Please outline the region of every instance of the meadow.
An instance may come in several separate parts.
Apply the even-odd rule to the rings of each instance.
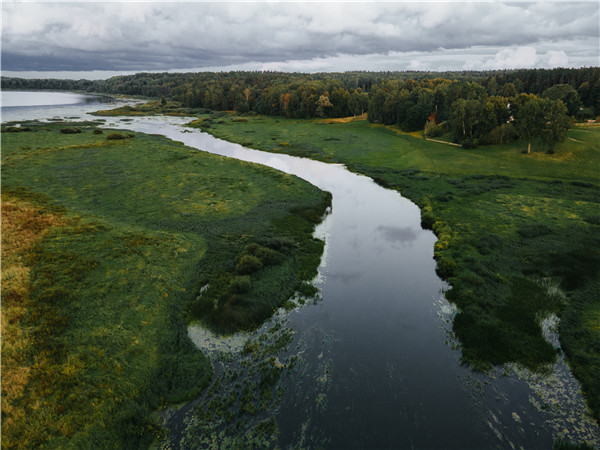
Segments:
[[[100,122],[74,123],[31,123],[2,125],[2,446],[8,448],[50,447],[55,448],[143,448],[166,433],[156,409],[197,397],[213,377],[210,362],[187,338],[187,323],[195,320],[220,333],[254,327],[269,317],[296,289],[308,291],[320,259],[323,243],[312,238],[313,229],[330,203],[330,195],[293,176],[269,168],[196,151],[161,137],[99,128]]]
[[[402,133],[395,127],[369,123],[365,120],[298,120],[252,115],[240,115],[201,114],[190,124],[223,139],[261,150],[345,164],[350,170],[370,176],[381,185],[398,191],[421,207],[423,227],[433,229],[438,238],[434,251],[438,274],[452,285],[445,296],[459,307],[452,328],[462,344],[462,360],[476,369],[484,371],[505,363],[514,362],[534,370],[544,370],[554,361],[558,350],[543,338],[540,321],[553,312],[561,318],[559,329],[561,344],[572,370],[582,383],[587,400],[596,419],[600,418],[600,313],[600,195],[598,189],[600,182],[600,127],[578,126],[570,130],[565,141],[555,147],[553,155],[542,151],[542,145],[534,140],[531,154],[527,154],[527,142],[519,141],[467,150],[455,146],[425,140],[420,133]]]

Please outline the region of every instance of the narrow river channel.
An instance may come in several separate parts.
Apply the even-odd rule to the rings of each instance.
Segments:
[[[453,310],[442,294],[446,284],[437,277],[433,258],[434,234],[421,228],[419,208],[396,192],[381,188],[369,178],[349,172],[343,166],[248,149],[181,126],[186,120],[179,117],[107,118],[107,126],[162,135],[201,150],[266,165],[300,177],[333,194],[332,211],[317,228],[316,235],[325,240],[326,246],[315,284],[320,290],[321,301],[307,304],[286,314],[286,325],[294,331],[292,347],[302,360],[303,370],[283,377],[284,393],[274,414],[280,433],[280,447],[369,448],[473,449],[488,448],[551,448],[559,427],[570,427],[568,420],[542,410],[534,383],[509,371],[505,377],[500,370],[493,376],[475,373],[460,363],[460,351],[455,348],[451,333]],[[554,372],[565,372],[558,382],[569,398],[578,395],[575,382],[561,359]],[[591,427],[592,438],[598,439],[597,428]]]
[[[309,368],[303,377],[291,377],[287,382],[284,399],[276,417],[281,433],[280,444],[285,447],[300,443],[331,448],[488,448],[501,447],[548,448],[552,447],[552,436],[541,415],[529,403],[529,388],[526,383],[509,378],[495,380],[475,374],[460,364],[459,353],[448,345],[451,309],[443,296],[444,283],[437,277],[433,258],[434,234],[421,228],[419,208],[394,191],[384,189],[367,177],[351,173],[342,166],[253,150],[174,125],[185,120],[157,118],[145,118],[113,125],[141,132],[161,134],[195,148],[213,153],[266,165],[300,177],[332,194],[332,211],[315,232],[326,241],[326,246],[316,285],[321,289],[322,302],[299,309],[289,314],[289,325],[295,332],[295,340],[302,348],[302,359]]]

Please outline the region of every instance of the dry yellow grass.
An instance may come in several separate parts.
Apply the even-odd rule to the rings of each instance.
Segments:
[[[341,118],[323,119],[322,119],[315,121],[315,123],[319,123],[336,124],[348,123],[357,120],[367,120],[367,113],[363,113],[365,114],[354,116],[345,117]]]
[[[17,404],[29,381],[31,368],[25,356],[31,343],[29,333],[22,320],[28,309],[30,283],[29,270],[25,262],[26,253],[51,227],[61,225],[64,219],[52,214],[41,214],[38,209],[19,200],[3,196],[1,221],[2,229],[2,271],[1,276],[2,290],[1,331],[2,339],[2,357],[1,404],[3,416],[2,429],[11,428],[26,421],[25,409]]]

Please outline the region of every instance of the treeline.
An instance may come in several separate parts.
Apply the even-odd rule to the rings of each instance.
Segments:
[[[437,137],[451,132],[454,141],[468,148],[482,143],[495,144],[521,138],[531,140],[540,137],[547,150],[552,150],[553,145],[563,139],[570,124],[569,116],[584,119],[593,116],[595,111],[584,107],[577,90],[567,84],[558,84],[544,90],[539,97],[534,94],[518,93],[512,82],[505,83],[501,88],[494,87],[492,96],[488,87],[495,84],[491,82],[485,83],[441,79],[424,79],[419,83],[411,79],[404,81],[389,80],[373,87],[369,95],[368,117],[371,122],[397,125],[404,131],[424,130],[426,137]]]
[[[545,69],[467,72],[356,72],[306,74],[271,72],[183,73],[143,73],[97,81],[44,79],[32,80],[2,77],[2,89],[28,89],[69,90],[170,99],[179,102],[185,107],[218,110],[234,110],[240,113],[254,112],[260,114],[286,116],[291,118],[338,117],[361,114],[368,111],[369,121],[387,124],[394,124],[407,131],[424,130],[431,136],[452,132],[456,142],[469,144],[479,142],[503,142],[511,138],[527,134],[519,120],[524,114],[518,110],[530,101],[535,101],[528,108],[535,107],[538,117],[564,113],[557,100],[564,105],[568,116],[581,120],[600,116],[600,67],[574,69]]]

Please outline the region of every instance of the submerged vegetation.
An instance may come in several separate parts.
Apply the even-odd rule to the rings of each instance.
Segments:
[[[146,447],[164,432],[152,412],[164,405],[185,401],[198,395],[206,387],[213,373],[209,360],[188,339],[186,327],[189,320],[199,320],[218,331],[252,327],[264,321],[316,272],[323,244],[312,238],[312,229],[330,203],[330,196],[300,179],[272,169],[199,152],[160,137],[116,131],[97,133],[96,123],[29,123],[18,133],[2,133],[2,376],[2,447]],[[76,133],[61,133],[66,127],[80,130]]]
[[[397,190],[421,206],[423,225],[436,233],[435,255],[438,274],[452,284],[446,296],[460,308],[454,322],[454,330],[461,342],[463,360],[481,371],[506,362],[517,362],[529,368],[540,369],[555,360],[556,350],[542,337],[540,320],[552,312],[559,314],[561,343],[573,371],[582,382],[590,406],[596,418],[600,418],[600,386],[597,375],[600,371],[600,332],[597,319],[600,309],[597,294],[600,290],[599,181],[600,150],[597,146],[600,128],[582,125],[570,131],[565,142],[556,146],[553,154],[537,151],[525,155],[528,142],[520,141],[466,150],[403,133],[396,128],[359,121],[302,121],[249,115],[243,123],[232,116],[215,120],[205,114],[192,124],[218,137],[269,152],[279,152],[331,162],[344,163],[349,169],[370,176],[380,184]]]

